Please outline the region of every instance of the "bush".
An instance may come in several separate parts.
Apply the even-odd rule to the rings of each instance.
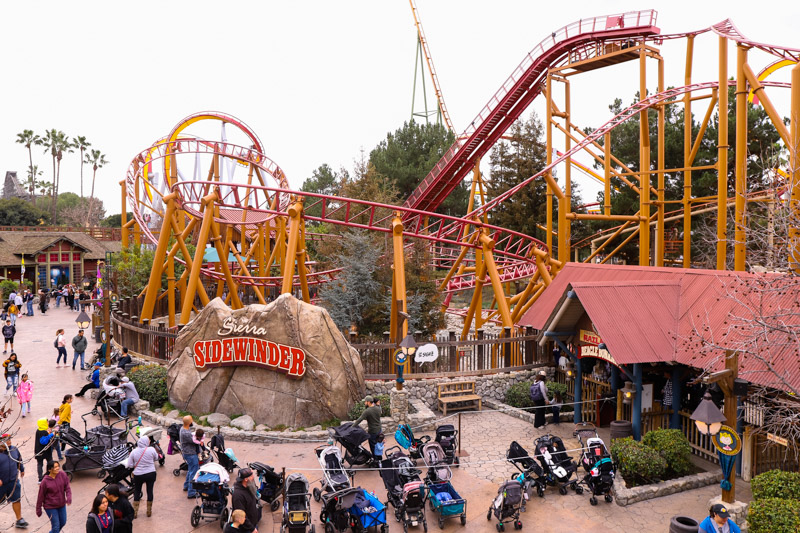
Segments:
[[[391,416],[390,399],[389,395],[374,395],[375,399],[381,401],[382,416],[385,417]],[[366,408],[363,400],[359,400],[349,411],[348,416],[350,420],[355,420],[359,418]]]
[[[533,403],[530,398],[530,392],[529,392],[532,382],[528,381],[520,382],[513,385],[506,391],[504,402],[510,406],[523,409],[533,407]]]
[[[126,374],[134,384],[141,399],[148,401],[152,407],[161,406],[168,400],[167,383],[166,385],[167,373],[167,368],[159,365],[136,366]]]
[[[676,477],[686,475],[692,471],[691,455],[692,453],[690,443],[681,430],[677,429],[661,429],[648,432],[641,441],[646,445],[652,448],[666,461],[667,467],[667,475],[672,474]]]
[[[754,500],[750,504],[747,518],[749,525],[749,532],[754,533],[795,533],[800,530],[800,501],[795,499],[767,498]]]
[[[18,288],[18,283],[11,280],[7,279],[0,281],[0,291],[2,294],[3,299],[7,300],[8,295],[12,292],[16,292]]]
[[[785,499],[800,500],[800,473],[796,472],[786,472],[778,470],[771,470],[758,475],[753,478],[751,482],[751,487],[754,500],[760,500],[770,498],[780,498]]]
[[[632,437],[613,440],[611,451],[614,461],[618,465],[619,470],[629,487],[657,482],[664,477],[667,466],[666,461],[652,448],[639,441],[635,441]]]

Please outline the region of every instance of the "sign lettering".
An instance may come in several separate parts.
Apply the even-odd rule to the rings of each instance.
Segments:
[[[218,330],[217,334],[221,336],[225,336],[233,334],[240,334],[242,333],[247,335],[260,336],[266,335],[266,329],[261,327],[255,326],[248,323],[240,324],[235,321],[232,317],[226,317],[223,322],[222,327]]]
[[[601,339],[596,333],[584,330],[580,330],[579,338],[580,342],[596,346],[603,342]]]
[[[786,438],[780,437],[771,433],[767,433],[767,439],[780,445],[788,447],[788,441]]]
[[[208,367],[243,366],[254,366],[271,369],[288,375],[292,377],[302,377],[306,369],[306,353],[301,349],[249,337],[235,337],[230,338],[200,341],[195,342],[193,349],[194,360],[196,368],[202,370]]]
[[[415,362],[420,363],[431,362],[435,361],[438,357],[438,347],[434,344],[430,343],[422,346],[418,348],[415,354]]]
[[[620,366],[618,364],[608,351],[605,349],[601,349],[597,346],[593,345],[585,345],[580,347],[580,357],[592,357],[600,359],[607,361],[616,366]]]

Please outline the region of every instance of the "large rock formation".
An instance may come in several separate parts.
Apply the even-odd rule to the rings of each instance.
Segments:
[[[273,427],[281,424],[292,427],[308,426],[333,418],[345,418],[350,407],[364,395],[363,368],[357,351],[349,345],[325,310],[284,294],[268,305],[251,305],[234,312],[218,298],[213,300],[181,332],[176,340],[174,352],[178,356],[169,364],[167,380],[170,400],[173,405],[197,415],[214,412],[250,415],[256,423]],[[214,366],[210,364],[201,369],[195,365],[194,346],[196,341],[232,338],[248,337],[300,349],[305,352],[305,374],[298,378],[292,377],[288,373],[261,366]],[[224,335],[231,330],[224,326],[225,319],[240,326],[248,325],[250,329]]]

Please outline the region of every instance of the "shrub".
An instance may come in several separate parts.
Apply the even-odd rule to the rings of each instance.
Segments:
[[[126,374],[134,384],[141,399],[148,401],[153,407],[162,405],[168,400],[167,383],[166,385],[167,373],[167,369],[159,365],[136,366]]]
[[[389,395],[374,395],[375,399],[381,401],[382,416],[385,417],[391,416],[390,399]],[[359,400],[348,412],[348,417],[352,420],[359,418],[366,408],[363,400]]]
[[[749,525],[749,532],[754,533],[795,533],[800,530],[800,501],[794,499],[767,498],[754,500],[750,504],[747,518]]]
[[[11,292],[16,292],[18,288],[18,283],[11,280],[6,279],[1,281],[0,282],[0,292],[2,292],[2,296],[5,300]]]
[[[635,441],[631,436],[626,438],[614,440],[611,449],[612,456],[626,482],[630,487],[643,484],[653,483],[663,478],[667,467],[666,461],[652,448],[639,441]]]
[[[754,499],[759,500],[769,498],[780,498],[785,499],[800,500],[800,473],[796,472],[786,472],[778,470],[771,470],[758,475],[753,478],[751,482],[751,487]]]
[[[692,450],[689,442],[681,430],[677,429],[660,429],[648,432],[643,438],[642,442],[646,445],[654,449],[666,462],[668,474],[673,474],[676,476],[682,476],[691,472],[692,468],[691,458]]]
[[[505,395],[504,402],[512,407],[521,408],[529,408],[534,406],[530,398],[530,392],[529,392],[532,382],[528,381],[517,383],[508,388]]]

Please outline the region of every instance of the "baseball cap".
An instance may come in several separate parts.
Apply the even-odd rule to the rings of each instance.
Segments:
[[[247,468],[243,468],[238,471],[238,479],[242,480],[247,478],[251,476],[253,472],[252,471],[251,469],[246,467]]]
[[[374,399],[373,396],[369,395],[365,397],[364,400],[365,404],[367,402],[374,403]]]
[[[100,362],[96,362],[93,366],[98,367],[102,367],[103,365],[104,364]]]
[[[544,370],[540,370],[538,373],[539,376],[543,376],[546,377],[546,372]]]
[[[711,509],[714,513],[714,514],[723,518],[729,518],[730,514],[727,508],[724,504],[714,504]]]

